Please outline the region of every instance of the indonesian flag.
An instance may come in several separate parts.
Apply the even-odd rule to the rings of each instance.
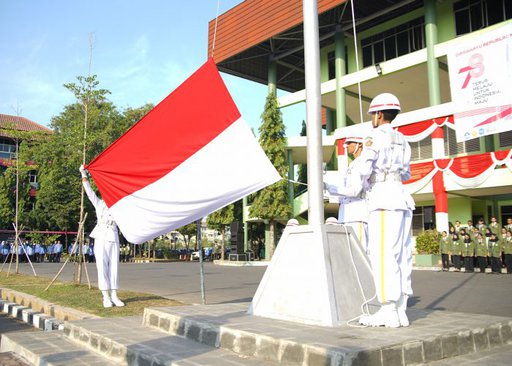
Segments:
[[[261,148],[236,107],[212,59],[210,59],[199,69],[136,124],[90,163],[87,167],[100,191],[102,197],[126,239],[130,242],[140,244],[205,216],[210,213],[281,179],[278,173]]]

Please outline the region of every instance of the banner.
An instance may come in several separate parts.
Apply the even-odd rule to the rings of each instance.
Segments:
[[[454,115],[457,142],[467,141],[467,140],[506,131],[512,130],[512,22],[502,27],[471,38],[454,46],[448,56],[451,95],[456,111]]]

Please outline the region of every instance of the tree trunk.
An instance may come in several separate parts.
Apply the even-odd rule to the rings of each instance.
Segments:
[[[270,243],[269,247],[270,251],[269,256],[269,260],[271,260],[273,256],[275,248],[275,220],[271,220],[270,223],[270,239]]]
[[[225,257],[225,251],[224,234],[224,229],[222,229],[221,232],[221,261],[224,261]]]

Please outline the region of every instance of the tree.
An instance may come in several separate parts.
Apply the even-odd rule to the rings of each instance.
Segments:
[[[185,243],[186,247],[187,259],[190,245],[191,238],[197,236],[197,225],[195,221],[182,227],[176,230],[183,236]],[[197,244],[197,239],[196,241],[196,246]]]
[[[228,225],[235,220],[234,209],[234,203],[224,207],[208,215],[207,220],[207,225],[211,228],[220,231],[221,235],[221,260],[225,260],[224,255],[225,250],[224,245],[224,237],[226,225]]]
[[[264,151],[279,173],[281,177],[287,177],[288,167],[286,149],[287,144],[285,136],[285,127],[282,116],[275,93],[271,91],[266,98],[265,109],[261,116],[262,123],[259,129],[260,135],[259,141]],[[287,193],[287,180],[281,179],[280,181],[256,193],[252,204],[250,208],[250,213],[251,217],[258,217],[265,220],[269,220],[270,230],[270,258],[272,257],[275,245],[275,233],[276,219],[281,218],[285,219],[290,214],[291,210],[288,200]]]

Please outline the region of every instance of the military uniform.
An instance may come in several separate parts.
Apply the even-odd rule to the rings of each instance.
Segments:
[[[367,181],[362,181],[360,175],[361,161],[358,157],[351,162],[345,174],[343,175],[341,185],[337,185],[325,183],[328,192],[336,196],[340,196],[340,204],[338,216],[338,223],[351,227],[356,235],[364,250],[368,253],[368,213],[367,202],[363,195],[363,191],[367,184]]]
[[[452,234],[451,241],[451,245],[452,261],[454,265],[455,271],[458,272],[460,271],[462,265],[461,261],[462,259],[461,255],[462,251],[461,240],[460,240],[458,235],[456,234]]]
[[[471,273],[474,272],[474,262],[475,244],[473,240],[469,237],[470,238],[464,238],[462,242],[462,254],[464,258],[464,262],[465,272]]]
[[[507,274],[512,274],[512,235],[508,232],[504,239],[503,237],[501,241],[501,242],[504,253],[505,260],[505,264],[507,269]]]
[[[499,274],[501,273],[501,269],[502,265],[501,260],[502,251],[502,247],[501,243],[497,237],[498,236],[493,236],[489,241],[489,247],[488,245],[489,250],[488,253],[490,260],[492,273]]]
[[[450,266],[449,261],[449,256],[451,248],[451,240],[450,236],[446,235],[447,236],[442,236],[439,242],[441,256],[442,262],[442,266],[444,271],[448,271]],[[443,232],[444,234],[447,232]]]
[[[488,246],[486,242],[486,240],[481,237],[475,239],[475,254],[477,258],[478,267],[479,267],[481,273],[485,273],[485,272],[487,265]]]

